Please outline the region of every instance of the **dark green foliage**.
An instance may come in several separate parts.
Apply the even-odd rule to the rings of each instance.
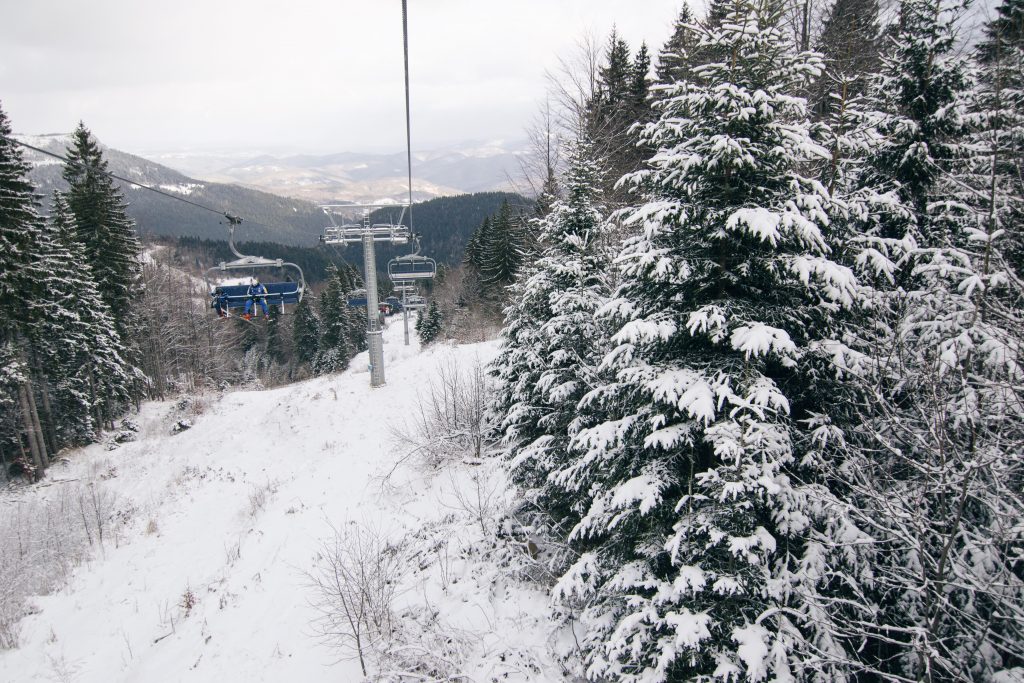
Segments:
[[[436,198],[413,206],[413,230],[421,236],[422,255],[433,257],[439,263],[454,265],[462,263],[465,246],[484,218],[497,212],[503,203],[507,203],[517,210],[532,211],[533,202],[515,193],[501,192],[483,192],[471,194]],[[408,253],[408,247],[393,247],[382,245],[377,248],[378,267],[392,257]],[[388,209],[375,212],[371,215],[371,222],[397,221],[400,212]],[[403,224],[409,224],[407,215],[403,220]]]
[[[315,366],[319,375],[343,370],[347,367],[349,359],[355,354],[355,346],[349,338],[349,326],[347,318],[348,309],[344,288],[336,270],[331,267],[328,271],[327,285],[320,296],[319,304],[320,308],[321,332],[318,355]]]
[[[37,237],[41,222],[38,212],[38,205],[33,188],[26,179],[29,167],[11,136],[11,128],[5,112],[0,107],[0,344],[13,338],[13,324],[25,318],[24,300],[36,290],[36,286],[27,275],[24,269],[29,261],[33,242]]]
[[[812,102],[816,115],[821,119],[836,114],[848,103],[866,92],[870,77],[879,69],[882,35],[878,18],[878,0],[836,0],[825,20],[817,48],[822,54],[825,61],[825,71],[815,84]]]
[[[424,314],[420,316],[416,324],[416,330],[422,345],[426,346],[434,342],[438,337],[442,329],[443,323],[442,315],[437,305],[436,301],[431,301]]]
[[[74,220],[63,196],[57,193],[53,203],[53,215],[37,241],[33,276],[43,285],[41,293],[32,300],[33,323],[29,331],[33,352],[53,394],[54,413],[51,417],[60,440],[58,447],[87,443],[95,437],[95,431],[128,409],[134,380],[133,371],[119,352],[122,346],[108,308],[100,296],[82,245],[77,240]]]
[[[299,364],[312,365],[320,349],[319,343],[321,335],[321,322],[313,302],[314,296],[306,295],[295,309],[295,318],[292,329],[293,333],[293,346],[295,354],[295,359]]]
[[[993,206],[987,222],[998,222],[998,228],[1008,231],[1003,249],[1005,257],[1018,278],[1024,278],[1024,0],[1005,0],[997,8],[996,17],[985,27],[985,39],[978,45],[979,83],[973,100],[971,121],[975,148],[986,151],[977,167],[980,175],[990,175],[985,192]]]
[[[471,235],[464,252],[463,263],[479,273],[483,265],[483,242],[489,238],[488,234],[490,230],[490,217],[486,216],[479,226]]]
[[[74,217],[77,239],[84,247],[87,260],[91,264],[101,296],[109,308],[119,333],[125,341],[132,339],[137,331],[132,309],[142,298],[140,279],[142,270],[139,258],[142,249],[133,223],[127,214],[127,205],[121,191],[107,174],[107,163],[88,130],[81,123],[73,134],[72,146],[67,153],[70,163],[65,166],[63,176],[68,185],[67,202]]]
[[[885,59],[882,77],[875,86],[876,107],[888,114],[877,130],[883,142],[869,160],[868,172],[861,177],[862,184],[875,190],[889,190],[909,212],[905,214],[879,206],[875,234],[884,238],[901,238],[911,234],[922,244],[934,244],[941,240],[941,227],[934,221],[929,209],[938,180],[955,158],[963,125],[955,103],[966,88],[965,63],[957,54],[955,24],[960,13],[954,7],[940,13],[936,8],[940,0],[907,0],[901,4],[899,25],[892,43],[892,52]]]
[[[479,270],[482,282],[492,290],[510,284],[515,278],[517,272],[528,252],[528,237],[522,216],[514,214],[509,202],[503,202],[497,213],[491,219],[487,230],[480,233],[480,263]]]
[[[660,50],[658,56],[657,64],[655,68],[657,85],[668,85],[678,81],[690,80],[693,64],[693,54],[698,41],[695,33],[686,27],[696,21],[688,4],[684,2],[676,19],[673,26],[673,33]],[[656,98],[663,97],[663,91],[655,90],[653,94]]]

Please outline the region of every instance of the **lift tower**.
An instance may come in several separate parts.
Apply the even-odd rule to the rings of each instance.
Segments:
[[[324,230],[321,241],[327,244],[348,244],[361,243],[363,247],[364,277],[367,295],[367,339],[369,354],[369,366],[371,378],[371,388],[385,385],[382,333],[379,317],[379,300],[377,288],[377,273],[375,257],[375,242],[383,242],[396,245],[407,244],[410,238],[409,228],[401,224],[407,207],[402,205],[402,215],[397,224],[391,223],[370,224],[371,210],[381,208],[398,208],[393,204],[346,204],[342,205],[320,205],[332,224]],[[354,210],[362,210],[363,215],[361,223],[335,224],[334,216],[344,211],[350,214]]]

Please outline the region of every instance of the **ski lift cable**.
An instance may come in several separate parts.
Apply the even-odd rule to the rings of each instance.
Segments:
[[[407,11],[407,0],[402,0],[402,14],[404,58],[405,95],[406,113],[407,147],[408,190],[409,198],[408,206],[409,218],[409,231],[413,233],[412,212],[412,204],[413,200],[412,193],[411,152],[411,126],[410,103],[409,68],[408,32]]]
[[[239,253],[234,244],[234,228],[243,222],[242,218],[166,192],[158,189],[120,176],[114,173],[100,169],[69,159],[62,155],[42,149],[14,139],[15,143],[39,153],[55,158],[72,167],[90,169],[114,179],[134,185],[171,199],[176,200],[223,217],[229,225],[229,247],[238,260],[229,262],[223,262],[207,271],[204,278],[210,290],[209,274],[213,271],[225,272],[230,269],[250,269],[273,267],[282,268],[289,267],[296,270],[299,278],[293,287],[286,283],[280,291],[269,292],[266,297],[270,301],[279,300],[281,307],[286,303],[297,303],[301,301],[305,287],[305,279],[301,267],[293,263],[285,262],[281,259],[265,259],[261,257],[243,255]],[[241,306],[240,302],[249,297],[240,292],[228,293],[224,295],[228,308]],[[276,288],[278,283],[271,283],[269,287]],[[288,284],[292,282],[289,277]]]
[[[70,159],[62,155],[39,148],[16,139],[12,138],[15,143],[25,148],[57,159],[70,166],[93,170],[115,179],[190,205],[219,215],[227,219],[231,222],[240,222],[241,219],[227,212],[218,210],[184,198],[118,175],[110,171],[104,171]]]

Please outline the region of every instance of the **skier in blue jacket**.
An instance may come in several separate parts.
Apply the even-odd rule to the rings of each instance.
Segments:
[[[247,297],[243,317],[249,321],[252,317],[253,304],[257,302],[261,306],[265,319],[269,320],[269,312],[265,296],[268,293],[266,287],[259,282],[258,278],[253,278],[247,292]]]
[[[222,287],[216,287],[214,291],[211,295],[214,298],[210,306],[215,309],[219,317],[229,317],[229,301],[227,293],[223,289]]]

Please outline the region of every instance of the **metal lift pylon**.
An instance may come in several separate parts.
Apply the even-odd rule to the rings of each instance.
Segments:
[[[392,204],[365,204],[347,205],[321,205],[322,209],[331,221],[332,225],[326,228],[320,240],[327,244],[346,244],[361,243],[363,247],[364,277],[367,296],[367,338],[371,387],[382,387],[385,383],[382,332],[379,319],[379,300],[377,288],[377,273],[375,257],[375,243],[407,244],[410,237],[409,228],[401,224],[401,216],[397,224],[370,224],[371,209],[380,208],[397,208]],[[363,221],[359,224],[344,224],[339,226],[334,223],[334,210],[354,210],[363,210]],[[402,217],[407,207],[402,205]]]

